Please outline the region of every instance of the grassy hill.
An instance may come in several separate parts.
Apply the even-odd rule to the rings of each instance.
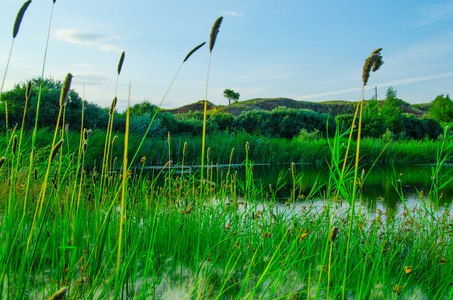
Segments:
[[[321,113],[327,113],[333,116],[344,114],[353,114],[355,110],[355,104],[358,102],[350,101],[329,101],[319,102],[299,101],[288,98],[256,98],[251,100],[241,101],[227,106],[219,105],[217,106],[208,101],[207,110],[212,111],[230,113],[235,117],[246,111],[257,110],[263,110],[270,111],[276,108],[281,107],[301,109],[307,109]],[[403,101],[400,106],[400,107],[404,113],[412,114],[416,117],[420,117],[428,112],[429,104],[412,105]],[[175,114],[179,114],[204,110],[204,100],[178,108],[166,110],[167,111]]]

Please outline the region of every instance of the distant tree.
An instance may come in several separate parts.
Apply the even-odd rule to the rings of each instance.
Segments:
[[[150,103],[149,101],[145,100],[143,102],[136,104],[132,107],[130,109],[130,115],[141,116],[150,114],[151,116],[154,115],[154,114],[158,108],[157,106]]]
[[[437,96],[435,100],[432,102],[432,106],[430,108],[430,114],[429,112],[430,117],[434,119],[439,122],[443,126],[452,122],[453,122],[453,102],[450,98],[448,94],[445,97],[442,93],[441,95]]]
[[[228,99],[229,101],[229,105],[231,105],[231,101],[237,102],[239,99],[240,95],[239,93],[234,91],[230,89],[225,89],[224,92],[224,97]]]

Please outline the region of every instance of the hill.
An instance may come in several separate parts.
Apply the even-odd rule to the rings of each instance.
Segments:
[[[256,98],[251,100],[241,101],[227,106],[219,105],[217,106],[208,101],[207,107],[208,111],[225,112],[237,117],[244,112],[254,110],[263,110],[270,111],[276,108],[281,107],[300,109],[306,109],[321,113],[326,113],[335,116],[343,114],[353,114],[355,110],[355,104],[358,102],[350,101],[330,101],[318,102],[300,101],[287,98]],[[412,114],[418,118],[429,111],[427,111],[429,104],[421,105],[412,105],[403,101],[400,106],[403,113]],[[201,101],[178,108],[165,110],[174,114],[181,114],[189,112],[202,111],[204,110],[204,100],[199,100]]]

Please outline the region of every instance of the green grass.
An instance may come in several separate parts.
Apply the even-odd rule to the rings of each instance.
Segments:
[[[115,138],[112,133],[113,113],[107,132],[95,130],[89,134],[83,127],[83,118],[79,133],[66,132],[58,122],[54,130],[34,130],[32,134],[10,129],[0,139],[3,162],[0,168],[0,237],[0,299],[48,299],[63,287],[68,288],[66,297],[70,299],[336,299],[398,299],[407,298],[452,299],[451,271],[453,267],[452,218],[449,205],[441,206],[439,192],[450,174],[440,176],[443,164],[451,159],[451,138],[435,142],[396,142],[388,145],[375,141],[347,139],[348,133],[337,133],[333,139],[315,139],[308,143],[305,139],[282,140],[225,132],[203,137],[169,137],[165,140],[143,138],[126,133]],[[420,205],[409,209],[401,192],[401,211],[371,209],[361,203],[361,189],[366,183],[366,176],[358,174],[358,162],[397,159],[414,161],[414,151],[437,162],[432,173],[432,187],[427,194],[420,193]],[[310,194],[301,199],[296,192],[302,176],[292,171],[292,199],[283,206],[276,202],[276,192],[281,186],[280,177],[276,186],[256,187],[253,175],[253,164],[264,161],[269,162],[326,161],[330,171],[323,195],[318,182]],[[166,173],[163,185],[142,171],[145,163],[172,165],[198,163],[206,165],[206,173]],[[213,167],[215,163],[245,163],[245,176],[240,178],[229,168],[226,174]],[[211,33],[211,52],[220,25],[219,18]],[[389,179],[396,190],[402,191],[396,175]],[[334,226],[340,229],[335,241],[329,237]],[[65,117],[65,105],[60,105],[59,119]],[[214,176],[219,177],[218,184],[211,182]],[[118,69],[118,76],[124,59],[123,54]],[[130,166],[140,166],[132,174]],[[389,154],[382,150],[386,147],[393,151]]]

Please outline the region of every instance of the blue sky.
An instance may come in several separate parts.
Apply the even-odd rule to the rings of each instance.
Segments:
[[[208,100],[223,105],[228,103],[222,93],[226,87],[241,93],[240,101],[255,98],[285,97],[310,101],[343,100],[358,101],[362,84],[362,70],[365,59],[377,48],[382,48],[384,64],[378,72],[371,74],[364,97],[371,98],[377,85],[379,98],[383,97],[387,88],[392,85],[397,91],[398,97],[410,103],[428,103],[440,94],[453,94],[453,1],[390,0],[372,1],[246,0],[211,1],[79,0],[57,0],[54,9],[45,73],[45,77],[52,77],[63,81],[68,71],[74,75],[72,87],[87,100],[103,107],[109,106],[115,94],[116,72],[118,61],[122,51],[127,52],[118,86],[119,110],[125,109],[129,83],[131,83],[131,105],[147,100],[155,104],[160,102],[186,54],[195,46],[205,41],[209,44],[210,31],[215,20],[220,16],[224,17],[212,55],[208,92]],[[52,0],[33,0],[24,16],[19,33],[15,41],[4,89],[9,91],[16,82],[24,82],[41,74],[46,38],[52,4]],[[164,108],[179,107],[205,98],[209,51],[207,44],[185,62],[163,104]],[[12,40],[12,30],[16,14],[24,1],[2,0],[0,24],[0,71],[3,76]]]

